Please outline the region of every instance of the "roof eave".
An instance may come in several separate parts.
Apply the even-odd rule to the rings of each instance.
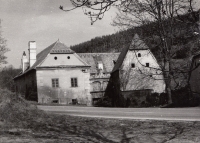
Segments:
[[[33,70],[37,70],[35,68],[31,68],[33,69],[30,69],[21,74],[14,77],[13,80],[14,80],[28,73]]]
[[[76,67],[81,68],[86,68],[87,67],[88,68],[92,66],[87,66],[83,65],[85,66],[79,65],[81,66],[48,66],[36,67],[36,69],[40,69],[45,68],[49,69],[50,68],[78,68]]]

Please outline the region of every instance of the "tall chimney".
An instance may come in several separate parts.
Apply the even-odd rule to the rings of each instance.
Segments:
[[[21,65],[22,69],[22,73],[23,72],[28,68],[28,63],[29,65],[28,60],[29,59],[27,59],[25,51],[24,50],[21,61],[22,63],[22,67]]]
[[[29,41],[29,65],[31,68],[36,61],[36,42],[34,41]]]

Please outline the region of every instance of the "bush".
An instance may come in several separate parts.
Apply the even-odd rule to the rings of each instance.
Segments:
[[[130,107],[131,103],[131,99],[129,98],[127,98],[126,101],[126,107]]]
[[[160,97],[159,93],[153,93],[149,95],[148,94],[146,98],[147,104],[147,106],[156,106],[160,105]]]
[[[15,94],[7,90],[4,90],[0,89],[0,116],[0,120],[7,123],[7,125],[28,126],[40,118],[45,118],[46,114],[42,111],[38,110],[35,105],[28,104],[19,101]]]
[[[112,102],[111,98],[110,98],[106,96],[102,98],[97,101],[94,105],[94,106],[101,107],[112,107]]]
[[[34,101],[38,101],[38,99],[37,92],[35,91],[31,91],[31,92],[28,97],[27,100]]]
[[[179,89],[175,90],[172,91],[172,98],[173,106],[178,107],[188,107],[189,105],[189,97],[190,93],[189,95],[189,90],[187,86],[185,87],[183,87]]]
[[[138,97],[134,96],[136,97],[128,97],[126,100],[126,107],[146,107],[146,101],[140,99],[142,98]]]
[[[159,103],[160,105],[164,105],[168,103],[168,97],[167,93],[161,93],[160,95],[160,99]]]
[[[200,94],[198,93],[192,93],[192,98],[189,99],[189,105],[192,107],[199,106],[200,104]]]
[[[6,89],[0,89],[0,105],[6,102],[6,103],[9,102],[10,102],[11,98],[15,96],[15,94]]]
[[[38,101],[37,90],[35,86],[34,88],[30,88],[26,89],[25,94],[25,99],[27,100],[34,101]]]

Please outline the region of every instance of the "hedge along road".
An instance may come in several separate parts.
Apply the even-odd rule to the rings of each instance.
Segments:
[[[113,108],[93,107],[89,107],[69,106],[53,106],[37,105],[38,109],[40,109],[45,111],[51,113],[66,115],[78,116],[89,117],[105,118],[124,119],[128,119],[147,120],[162,120],[183,121],[200,121],[200,107],[184,108]]]

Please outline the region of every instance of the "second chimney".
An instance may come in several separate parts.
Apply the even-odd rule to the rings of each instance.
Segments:
[[[21,62],[22,60],[22,64],[21,67],[22,65],[22,70],[23,72],[27,69],[29,64],[27,59],[25,51],[24,50],[22,57]]]
[[[36,61],[36,42],[34,41],[29,41],[29,65],[31,68]]]

